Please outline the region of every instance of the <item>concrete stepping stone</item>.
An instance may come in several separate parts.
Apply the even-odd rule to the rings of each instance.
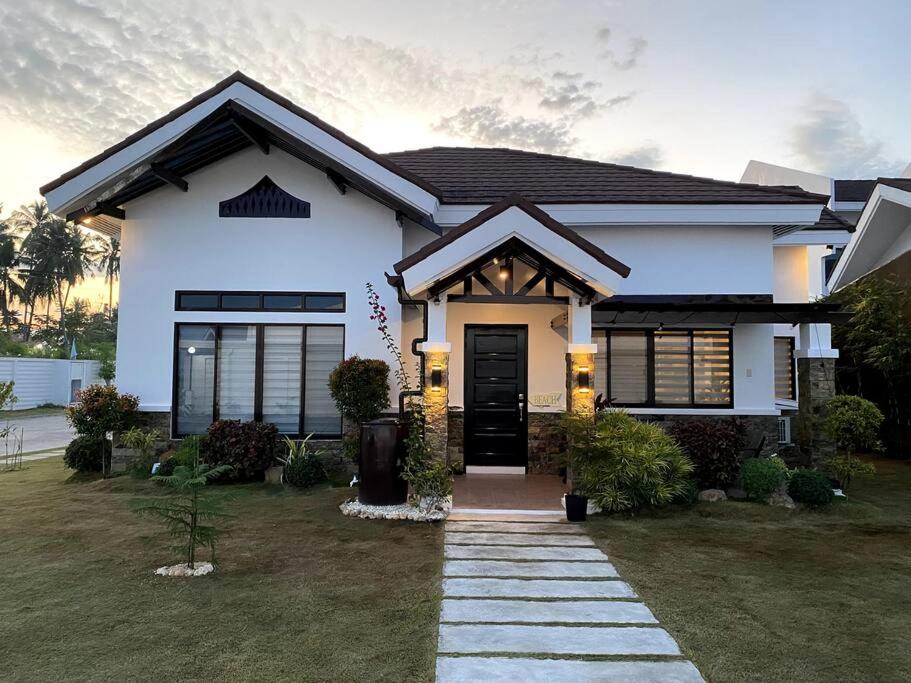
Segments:
[[[445,544],[500,545],[560,546],[576,546],[593,547],[594,545],[590,538],[584,535],[552,534],[497,533],[479,532],[453,532],[447,531],[445,535]]]
[[[554,626],[495,624],[441,624],[439,628],[438,652],[447,654],[496,652],[583,655],[656,655],[677,656],[681,654],[677,644],[664,629],[655,627],[612,627]]]
[[[502,683],[520,681],[524,683],[551,683],[555,681],[571,681],[579,683],[702,683],[703,679],[694,665],[687,661],[593,661],[500,657],[442,657],[437,658],[436,683],[464,683],[468,681],[484,681],[488,683]]]
[[[608,562],[515,561],[499,560],[448,560],[444,562],[443,576],[511,577],[560,578],[614,578],[618,576],[616,569]]]
[[[445,599],[442,604],[441,622],[507,623],[536,622],[637,624],[654,624],[658,621],[643,603],[620,601],[535,601],[513,600],[457,599]]]
[[[576,561],[607,561],[607,557],[599,548],[577,547],[549,547],[515,546],[469,545],[446,545],[445,550],[445,558],[450,559],[501,559],[524,560],[553,560]]]
[[[576,580],[562,580],[475,578],[443,578],[443,593],[445,597],[502,598],[546,598],[550,599],[575,598],[603,599],[636,598],[636,594],[627,583],[617,580],[582,581]]]
[[[447,521],[446,526],[447,531],[458,532],[500,532],[523,533],[564,534],[577,535],[585,534],[584,529],[578,525],[566,523],[536,523],[465,521]]]

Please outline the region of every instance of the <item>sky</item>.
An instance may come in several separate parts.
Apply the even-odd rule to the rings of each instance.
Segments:
[[[538,0],[330,2],[263,0],[0,0],[0,198],[4,213],[39,196],[37,188],[206,89],[235,70],[242,71],[380,152],[443,145],[507,146],[738,181],[750,158],[844,178],[899,174],[911,160],[907,114],[911,109],[911,41],[911,2],[692,0]]]

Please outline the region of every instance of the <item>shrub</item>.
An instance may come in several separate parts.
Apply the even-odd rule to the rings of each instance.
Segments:
[[[377,418],[388,405],[389,388],[389,365],[382,360],[368,359],[352,356],[339,364],[330,374],[329,383],[330,392],[341,414],[358,425]]]
[[[284,464],[283,477],[284,481],[295,487],[306,488],[326,480],[327,476],[320,458],[321,451],[313,451],[308,449],[308,442],[312,435],[308,435],[304,440],[297,443],[285,436],[285,442],[288,448],[288,455],[280,461]]]
[[[572,472],[574,488],[607,511],[635,510],[645,506],[658,506],[685,499],[691,483],[692,463],[670,436],[658,425],[637,420],[622,411],[610,411],[603,414],[594,430],[590,446],[585,446],[588,452],[580,452],[573,457]]]
[[[759,457],[746,459],[743,463],[740,474],[741,485],[749,498],[756,500],[764,500],[781,487],[788,477],[787,467],[779,457]]]
[[[139,451],[139,457],[130,467],[131,474],[138,477],[146,477],[150,475],[155,453],[156,442],[160,439],[160,434],[154,430],[146,431],[133,427],[120,437],[123,445],[127,448]]]
[[[107,432],[118,431],[130,427],[139,406],[139,398],[130,394],[119,394],[114,386],[94,384],[78,392],[77,396],[78,402],[74,405],[66,408],[66,417],[78,434],[93,436],[97,438],[103,437]]]
[[[176,467],[182,465],[191,467],[195,458],[197,453],[201,453],[204,449],[205,435],[192,435],[184,438],[170,457],[162,461],[156,474],[163,477],[172,475]]]
[[[854,455],[844,454],[839,454],[829,459],[826,464],[828,468],[839,482],[842,490],[846,492],[854,479],[857,477],[870,477],[875,475],[876,471],[875,466],[871,463],[864,462]]]
[[[858,396],[840,395],[831,399],[826,405],[826,415],[823,421],[823,429],[835,442],[838,449],[850,455],[861,449],[876,449],[880,447],[879,431],[884,418],[880,410],[871,402]]]
[[[99,472],[103,471],[102,453],[103,451],[106,463],[110,463],[111,449],[111,443],[106,439],[83,435],[75,438],[65,449],[64,460],[65,466],[78,472]]]
[[[827,505],[832,502],[834,496],[830,482],[824,475],[813,469],[801,468],[794,471],[791,475],[788,486],[788,494],[796,501],[814,507]]]
[[[235,420],[218,420],[209,426],[207,437],[201,444],[201,455],[205,463],[213,466],[228,465],[232,468],[228,474],[229,478],[235,480],[248,480],[256,478],[275,462],[274,454],[278,436],[278,430],[274,424]]]
[[[700,488],[726,488],[736,482],[742,462],[741,454],[745,439],[745,430],[740,420],[689,420],[675,423],[669,431],[671,435],[683,449],[694,464],[694,478]]]

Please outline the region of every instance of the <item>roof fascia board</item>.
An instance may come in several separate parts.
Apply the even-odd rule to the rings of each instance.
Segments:
[[[432,214],[438,206],[437,197],[384,167],[317,126],[241,82],[235,82],[193,108],[80,173],[47,193],[46,197],[50,210],[55,213],[62,213],[85,204],[86,197],[122,176],[130,173],[131,169],[158,154],[188,130],[231,99],[331,158],[359,173],[390,194],[425,214]]]
[[[616,224],[631,224],[674,225],[685,224],[708,225],[813,225],[818,221],[824,204],[689,204],[551,204],[543,203],[537,205],[557,221],[567,226],[578,226]],[[490,205],[486,204],[460,205],[442,204],[434,215],[435,223],[445,227],[457,226],[472,218]]]
[[[606,266],[577,246],[543,225],[519,207],[511,206],[476,228],[438,250],[402,272],[409,293],[413,295],[425,290],[434,283],[481,256],[493,248],[514,237],[526,243],[571,273],[575,274],[601,294],[609,296],[616,292],[622,279],[620,275]]]
[[[868,229],[883,201],[890,201],[911,208],[911,193],[893,187],[877,184],[873,190],[858,221],[856,229],[831,275],[828,282],[830,291],[836,291],[841,289],[864,276],[867,272],[851,272],[851,267],[869,231]],[[878,257],[871,262],[879,261]]]
[[[844,246],[850,241],[851,233],[846,230],[800,230],[775,238],[773,242],[773,246],[808,246],[821,245]]]
[[[830,207],[832,210],[837,212],[842,211],[862,211],[866,203],[861,201],[860,202],[856,201],[851,202],[845,201],[835,201],[833,200]]]

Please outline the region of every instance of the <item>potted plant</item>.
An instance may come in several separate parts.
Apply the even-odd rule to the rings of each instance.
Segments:
[[[577,482],[573,475],[574,470],[578,471],[584,458],[589,457],[595,436],[595,417],[591,415],[567,413],[564,419],[567,436],[566,467],[566,483],[570,491],[563,496],[563,504],[568,522],[586,522],[589,503],[588,496],[578,487]]]

